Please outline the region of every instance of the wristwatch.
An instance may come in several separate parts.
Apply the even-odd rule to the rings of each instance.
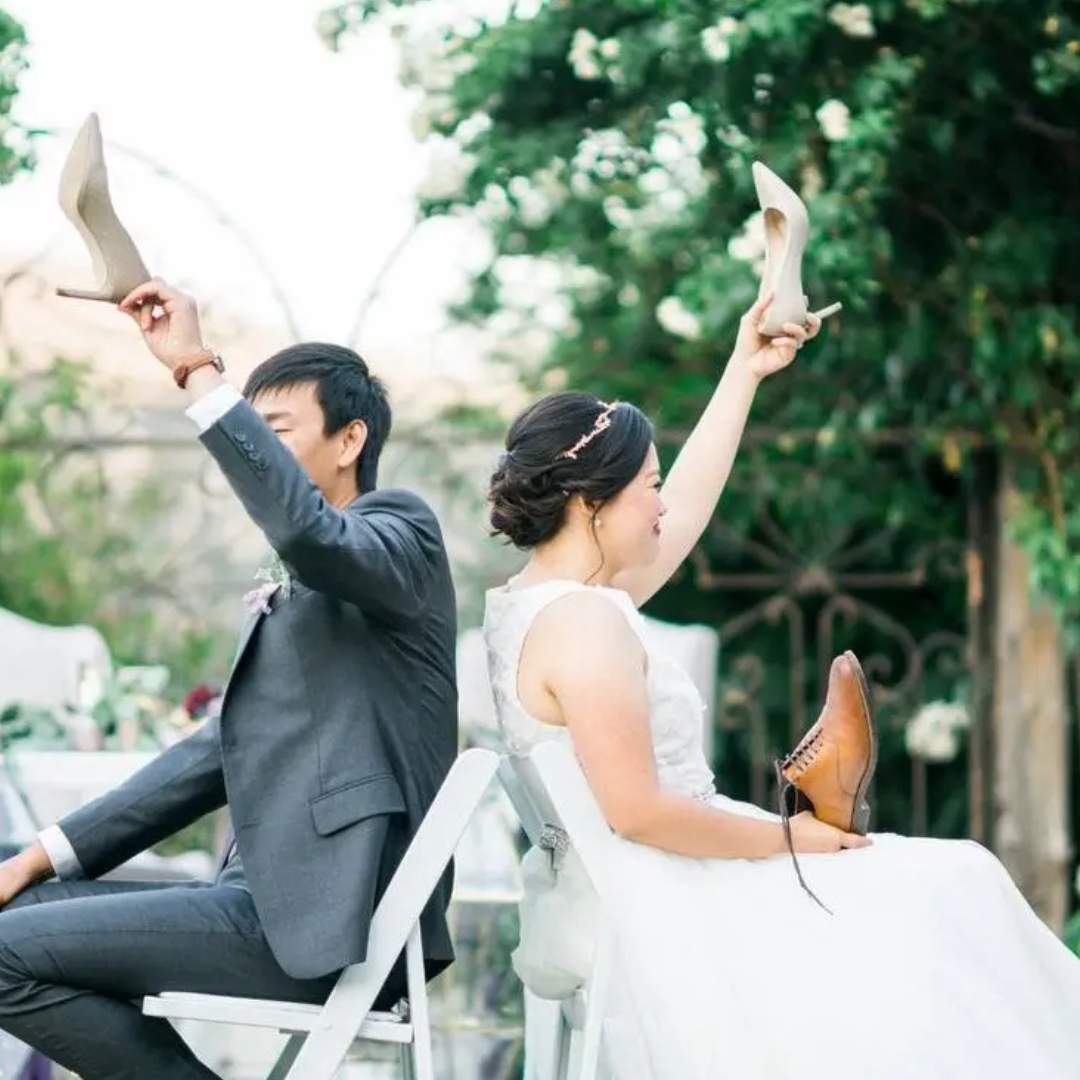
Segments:
[[[176,384],[180,389],[184,389],[191,374],[200,368],[208,365],[212,366],[220,373],[224,373],[225,365],[219,353],[205,345],[201,350],[188,360],[182,362],[173,369],[173,376]]]

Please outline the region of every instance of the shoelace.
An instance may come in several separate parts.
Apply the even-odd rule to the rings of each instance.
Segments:
[[[800,886],[823,910],[832,915],[833,913],[810,888],[804,879],[794,847],[786,796],[789,790],[794,789],[794,784],[784,776],[784,768],[791,764],[805,765],[813,758],[820,743],[820,731],[817,737],[804,747],[800,747],[785,759],[777,759],[774,763],[778,788],[779,809],[785,840]]]

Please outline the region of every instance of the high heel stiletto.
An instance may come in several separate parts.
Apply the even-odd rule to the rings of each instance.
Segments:
[[[117,303],[151,277],[131,237],[117,217],[110,198],[100,125],[97,114],[91,113],[78,132],[62,171],[59,198],[62,210],[78,231],[90,254],[99,287],[93,290],[57,288],[59,296]]]
[[[759,203],[763,211],[766,237],[766,259],[760,294],[772,293],[773,299],[760,328],[760,334],[771,337],[781,335],[784,322],[806,325],[809,303],[803,292],[801,266],[809,232],[809,218],[804,204],[797,194],[774,173],[760,162],[753,162],[752,172]],[[842,305],[835,302],[815,313],[818,318],[824,319],[840,310]]]

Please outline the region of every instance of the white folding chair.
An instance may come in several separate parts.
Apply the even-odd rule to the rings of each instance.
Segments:
[[[603,817],[569,744],[563,740],[552,740],[535,747],[527,757],[502,757],[498,774],[532,844],[538,843],[545,824],[565,831],[602,902],[612,841],[612,831]],[[525,989],[525,1080],[594,1080],[598,1076],[602,1023],[610,975],[611,943],[607,934],[602,934],[586,986],[571,998],[561,1002],[540,999]]]
[[[276,1029],[290,1036],[267,1080],[332,1080],[353,1043],[364,1040],[400,1044],[405,1075],[412,1080],[434,1080],[428,1002],[419,919],[460,838],[496,772],[499,756],[486,749],[470,749],[458,756],[372,916],[367,959],[344,970],[324,1006],[190,993],[167,993],[143,999],[143,1013],[164,1018]],[[403,948],[406,954],[408,1017],[370,1011]]]

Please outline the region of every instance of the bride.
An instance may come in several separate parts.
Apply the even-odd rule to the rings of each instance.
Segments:
[[[759,380],[788,365],[820,324],[785,325],[781,338],[760,335],[767,297],[744,315],[734,350],[711,402],[676,459],[663,488],[650,423],[637,408],[578,393],[557,393],[531,406],[512,425],[490,489],[492,527],[531,557],[522,572],[487,596],[485,632],[499,721],[509,752],[522,755],[545,739],[569,738],[599,805],[616,836],[616,896],[602,913],[615,938],[616,990],[605,1018],[604,1059],[607,1074],[621,1080],[1072,1080],[1080,1079],[1080,963],[1036,917],[993,854],[973,842],[848,834],[803,812],[790,821],[790,840],[820,906],[807,897],[792,871],[780,818],[717,793],[702,748],[702,705],[690,677],[649,644],[638,608],[666,582],[698,541],[724,488]],[[531,906],[527,881],[521,949],[542,963],[517,967],[534,991],[551,997],[544,956],[557,975],[569,942],[595,924],[597,902],[575,859],[564,860],[553,893],[564,892],[562,907]]]

